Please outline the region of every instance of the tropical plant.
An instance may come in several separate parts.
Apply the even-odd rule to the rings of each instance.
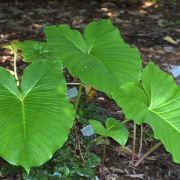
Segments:
[[[124,125],[124,124],[117,121],[116,119],[112,118],[107,118],[105,122],[105,127],[100,121],[94,120],[90,120],[89,122],[91,125],[94,131],[94,133],[100,135],[101,138],[103,138],[104,144],[103,150],[102,163],[102,172],[104,171],[104,165],[106,157],[106,149],[108,141],[107,138],[109,137],[116,141],[116,142],[124,147],[128,139],[128,131]],[[102,179],[102,175],[103,175],[101,172],[101,176],[100,179]],[[101,140],[102,142],[102,139]]]
[[[30,40],[13,44],[10,48],[14,53],[14,70],[15,78],[8,72],[4,68],[0,68],[0,139],[1,145],[0,152],[0,156],[12,164],[23,166],[29,172],[30,168],[41,165],[50,159],[55,151],[59,149],[64,143],[68,137],[70,130],[73,125],[73,120],[78,117],[78,108],[83,87],[87,85],[106,93],[108,96],[113,98],[123,110],[128,120],[134,120],[135,124],[140,124],[147,123],[151,125],[154,131],[154,136],[162,142],[167,150],[172,154],[174,161],[180,163],[180,144],[177,142],[180,137],[180,91],[172,77],[161,71],[153,64],[151,63],[142,71],[141,61],[140,56],[136,48],[131,48],[124,42],[119,33],[118,29],[113,26],[109,20],[102,20],[88,24],[83,35],[79,31],[71,29],[68,25],[52,26],[46,26],[45,31],[47,42],[30,41]],[[126,144],[128,137],[128,131],[123,124],[112,118],[108,118],[104,127],[99,121],[89,120],[96,133],[104,137],[110,137],[123,146]],[[80,79],[80,83],[78,95],[75,104],[75,111],[67,100],[66,93],[67,88],[63,73],[63,68],[67,68],[72,75]],[[21,49],[24,61],[31,63],[25,69],[21,79],[18,78],[16,66],[17,52],[17,48]],[[74,122],[74,127],[79,150],[83,163],[85,162],[81,150],[76,124]],[[66,175],[66,170],[60,168],[59,173]],[[159,146],[160,142],[150,152]]]
[[[102,91],[109,95],[114,90],[126,82],[138,82],[140,78],[141,66],[141,59],[139,54],[137,48],[132,48],[124,42],[120,35],[119,30],[111,24],[111,22],[107,20],[102,20],[95,22],[93,22],[86,26],[83,36],[79,31],[71,29],[68,25],[50,26],[45,27],[45,33],[47,40],[46,44],[40,43],[33,41],[26,41],[18,45],[22,51],[25,61],[36,61],[39,59],[48,60],[52,60],[52,58],[49,59],[49,53],[50,51],[54,58],[56,60],[62,61],[64,67],[68,68],[68,69],[72,75],[79,78],[84,83],[93,87],[98,90]],[[31,50],[27,50],[31,45]]]
[[[114,87],[117,87],[115,81],[118,77],[118,73],[122,76],[121,80],[117,79],[119,83],[130,81],[138,81],[141,67],[141,62],[137,50],[127,46],[120,37],[118,30],[108,21],[103,20],[88,25],[83,38],[79,32],[71,30],[68,26],[64,25],[57,27],[58,31],[54,33],[54,26],[46,28],[48,39],[48,43],[29,41],[17,44],[13,43],[5,48],[11,49],[14,53],[14,70],[15,78],[11,75],[5,69],[1,68],[0,74],[1,86],[1,100],[4,104],[1,109],[1,134],[0,138],[2,143],[2,147],[0,151],[0,155],[11,164],[23,166],[28,172],[32,166],[39,166],[48,160],[58,148],[60,148],[67,138],[70,129],[74,118],[72,107],[68,104],[66,96],[66,87],[61,67],[58,62],[55,65],[55,60],[62,60],[64,66],[66,67],[64,62],[71,57],[75,57],[74,63],[82,62],[82,64],[86,66],[82,69],[88,69],[88,71],[82,74],[78,69],[79,63],[73,71],[79,71],[80,75],[88,84],[90,79],[90,85],[97,86],[110,94],[111,90],[112,84],[107,87],[103,87],[107,79],[109,83],[113,80]],[[22,49],[25,61],[34,62],[27,67],[20,81],[17,75],[16,63],[17,57],[17,48]],[[97,78],[100,74],[100,79],[103,83],[99,87],[98,82],[95,78],[91,83],[91,75],[89,69],[90,64],[90,71],[94,67],[99,67],[93,73]],[[65,41],[57,47],[54,45],[59,42],[58,38],[52,47],[52,34]],[[113,71],[107,68],[111,68],[109,58],[120,65],[118,70],[114,65]],[[109,77],[105,79],[103,74],[99,71],[102,67],[105,73],[109,71]],[[98,29],[102,29],[100,33],[93,37],[93,33]],[[127,50],[123,58],[120,49]],[[125,70],[134,75],[124,76]],[[131,60],[134,62],[130,69],[128,64]],[[119,71],[121,65],[124,71]],[[64,30],[68,30],[69,36]],[[76,111],[79,102],[77,100]],[[10,110],[12,113],[5,113]],[[70,53],[65,52],[65,48]],[[128,54],[132,51],[132,56]],[[133,60],[133,55],[137,61]],[[11,150],[16,148],[16,152]],[[60,57],[58,52],[60,48]],[[104,40],[109,37],[108,41]],[[81,43],[82,47],[78,48]],[[54,54],[56,58],[51,55]],[[77,53],[77,56],[73,56]],[[69,65],[73,63],[71,61]],[[61,70],[60,74],[58,70]],[[106,53],[104,52],[109,49]]]
[[[95,120],[91,120],[89,121],[91,125],[94,130],[94,133],[106,138],[109,137],[110,137],[120,144],[120,145],[125,146],[126,143],[128,139],[128,131],[125,127],[123,123],[118,122],[116,119],[112,118],[107,118],[105,123],[106,127],[104,127],[102,123],[99,121]]]
[[[66,97],[66,84],[63,75],[58,71],[62,69],[60,64],[49,62],[39,62],[33,63],[25,69],[21,81],[21,85],[17,87],[15,79],[10,73],[3,68],[0,68],[0,133],[0,139],[1,145],[0,152],[0,156],[12,164],[23,166],[28,172],[31,167],[41,165],[51,158],[55,151],[59,149],[63,145],[67,138],[74,119],[74,114],[72,106],[69,103]]]
[[[134,120],[138,124],[146,123],[152,126],[154,133],[154,137],[158,139],[162,142],[165,147],[167,151],[171,152],[172,155],[175,162],[180,163],[180,146],[179,142],[180,134],[180,87],[177,86],[175,80],[171,76],[160,70],[152,62],[143,70],[142,79],[142,83],[128,83],[123,85],[116,91],[111,94],[113,98],[123,110],[127,118]]]

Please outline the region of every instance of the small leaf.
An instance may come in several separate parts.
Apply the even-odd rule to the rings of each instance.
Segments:
[[[106,132],[107,136],[109,136],[115,140],[116,141],[123,146],[125,146],[126,143],[128,139],[128,131],[124,125],[116,120],[117,119],[112,118],[108,118],[106,121],[106,127],[107,131]]]
[[[23,60],[26,62],[40,61],[49,60],[55,60],[55,58],[53,58],[53,54],[51,53],[50,49],[47,48],[46,42],[42,42],[29,40],[27,40],[23,42],[18,42],[17,45],[18,49],[21,49],[22,51]]]
[[[87,159],[86,160],[85,166],[90,168],[94,168],[98,166],[99,164],[100,166],[101,160],[97,155],[93,153],[88,152],[83,156]]]
[[[94,130],[95,133],[101,135],[102,136],[106,136],[106,129],[105,128],[100,121],[95,120],[91,120],[89,121]]]
[[[128,137],[128,131],[123,124],[122,124],[116,120],[112,118],[108,118],[106,121],[106,129],[99,121],[95,120],[90,120],[90,124],[91,124],[93,128],[95,133],[105,137],[110,137],[114,139],[116,141],[121,145],[124,146],[126,144]]]

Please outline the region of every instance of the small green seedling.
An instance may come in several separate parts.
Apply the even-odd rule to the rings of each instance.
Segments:
[[[117,121],[116,119],[112,118],[107,118],[105,123],[105,127],[100,121],[95,120],[91,120],[89,121],[94,131],[94,133],[99,135],[103,137],[104,139],[103,157],[102,158],[102,168],[104,168],[104,163],[106,158],[106,154],[107,138],[109,137],[116,141],[116,142],[124,147],[127,142],[128,138],[128,131],[124,125],[124,124]]]
[[[93,127],[94,133],[99,135],[105,137],[105,138],[110,137],[116,141],[118,143],[124,147],[128,139],[128,131],[124,125],[116,120],[117,119],[111,118],[107,118],[106,123],[105,121],[105,126],[99,121],[95,120],[91,120],[89,121],[92,127]]]

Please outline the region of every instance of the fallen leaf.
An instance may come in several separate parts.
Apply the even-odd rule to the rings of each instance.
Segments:
[[[166,36],[162,39],[164,40],[172,44],[178,45],[176,44],[178,44],[173,38],[169,36]]]

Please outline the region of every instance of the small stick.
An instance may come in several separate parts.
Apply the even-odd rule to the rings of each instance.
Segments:
[[[106,156],[107,142],[107,136],[105,139],[105,144],[103,150],[102,164],[104,166]]]
[[[103,149],[102,163],[102,170],[100,178],[100,180],[104,180],[103,179],[104,165],[106,157],[106,153],[107,143],[106,145],[107,141],[107,136],[105,139],[105,143]]]
[[[79,153],[83,163],[84,163],[85,160],[83,156],[81,146],[79,137],[76,125],[75,125],[74,129],[75,127],[75,131],[77,142]]]
[[[152,147],[139,159],[134,165],[136,167],[138,167],[141,162],[150,154],[154,151],[160,146],[163,144],[160,142],[159,142]]]

